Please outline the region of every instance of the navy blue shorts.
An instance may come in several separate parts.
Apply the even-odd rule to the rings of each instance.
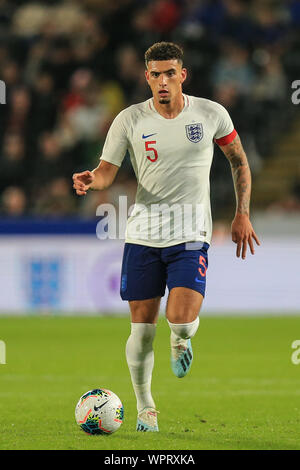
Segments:
[[[164,296],[166,285],[170,292],[173,287],[184,287],[192,289],[200,293],[204,298],[205,293],[206,279],[206,272],[208,265],[207,251],[210,244],[199,242],[188,242],[164,248],[151,247],[135,244],[125,243],[122,266],[121,283],[120,292],[122,300],[142,300]]]

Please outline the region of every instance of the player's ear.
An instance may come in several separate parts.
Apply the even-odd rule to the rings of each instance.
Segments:
[[[149,83],[149,72],[146,68],[145,73],[145,77],[147,82]]]
[[[182,68],[181,73],[181,83],[182,83],[186,80],[187,76],[187,70],[186,68]]]

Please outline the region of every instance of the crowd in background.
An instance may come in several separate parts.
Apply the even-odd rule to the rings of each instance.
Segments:
[[[72,216],[93,217],[100,202],[116,202],[119,195],[128,195],[130,205],[135,197],[136,181],[128,156],[119,171],[115,184],[106,191],[89,193],[84,199],[76,196],[72,187],[72,173],[96,167],[106,134],[113,119],[123,108],[149,98],[150,91],[144,77],[144,52],[152,43],[163,40],[173,41],[183,46],[185,53],[185,64],[189,72],[184,88],[185,93],[218,101],[227,108],[241,137],[248,156],[254,178],[261,170],[263,159],[271,158],[274,146],[293,118],[294,107],[290,104],[290,83],[300,77],[300,1],[184,0],[122,0],[44,1],[0,0],[0,79],[6,83],[6,104],[0,106],[0,214],[7,216]],[[212,168],[211,196],[214,213],[218,215],[234,198],[230,166],[217,147]]]

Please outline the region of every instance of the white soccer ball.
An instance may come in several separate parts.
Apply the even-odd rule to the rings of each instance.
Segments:
[[[84,431],[89,434],[111,434],[118,430],[123,422],[124,410],[122,403],[118,396],[111,391],[106,389],[94,389],[83,394],[77,404],[75,410],[75,418],[77,423],[81,428]]]

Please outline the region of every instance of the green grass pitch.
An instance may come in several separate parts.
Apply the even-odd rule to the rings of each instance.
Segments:
[[[300,316],[272,317],[205,317],[200,319],[200,327],[193,341],[194,361],[190,374],[181,380],[172,375],[169,360],[169,328],[164,318],[160,319],[154,344],[155,354],[155,366],[153,374],[153,394],[159,413],[160,434],[135,432],[136,406],[124,352],[129,330],[129,318],[93,317],[41,317],[31,316],[15,318],[0,317],[0,339],[6,343],[7,364],[0,364],[0,449],[58,449],[155,450],[234,449],[300,449],[300,366],[292,363],[292,342],[300,337]],[[79,429],[74,420],[75,404],[84,392],[96,387],[112,389],[121,399],[125,409],[124,423],[116,433],[110,436],[89,436]]]

